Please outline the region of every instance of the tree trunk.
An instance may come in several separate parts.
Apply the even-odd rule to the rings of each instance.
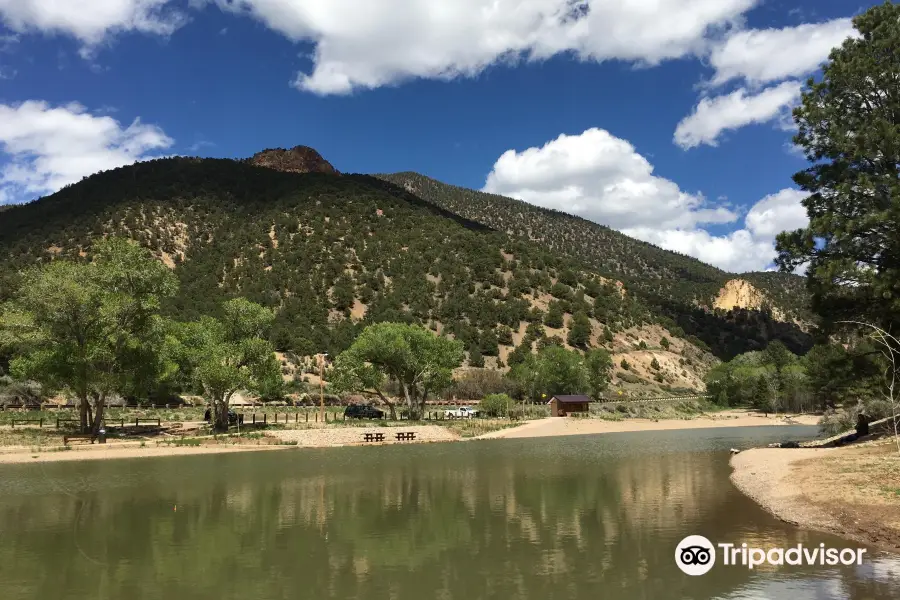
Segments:
[[[80,428],[81,433],[86,433],[89,431],[88,414],[88,400],[86,395],[79,395],[79,406]]]
[[[227,432],[229,427],[229,422],[228,413],[230,394],[228,395],[222,395],[217,398],[215,402],[216,407],[214,425],[214,430],[218,432]]]
[[[99,435],[99,430],[103,422],[103,418],[105,407],[105,394],[100,394],[95,397],[95,404],[92,417],[91,430],[92,435],[95,437]]]

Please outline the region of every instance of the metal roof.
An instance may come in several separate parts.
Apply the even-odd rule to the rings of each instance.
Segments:
[[[564,404],[571,403],[581,403],[590,402],[594,401],[587,395],[556,395],[551,398],[551,402],[554,398],[559,402]]]

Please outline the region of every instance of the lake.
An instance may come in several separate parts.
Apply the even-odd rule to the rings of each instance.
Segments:
[[[694,578],[680,572],[674,561],[675,547],[687,535],[700,534],[711,540],[762,547],[806,545],[857,548],[857,543],[798,529],[771,517],[730,485],[729,449],[813,436],[816,428],[784,426],[634,433],[399,446],[363,447],[163,458],[0,466],[0,597],[4,600],[272,599],[437,600],[567,600],[703,598],[739,599],[784,598],[795,600],[900,598],[899,558],[870,552],[862,566],[796,566],[756,568],[716,565],[708,574]]]

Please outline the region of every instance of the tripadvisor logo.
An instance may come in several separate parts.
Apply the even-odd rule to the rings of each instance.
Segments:
[[[714,544],[704,536],[691,535],[681,540],[675,551],[675,563],[686,575],[697,576],[705,574],[711,570],[719,557],[723,566],[742,566],[751,570],[758,566],[765,565],[777,566],[790,565],[794,566],[801,565],[812,566],[861,565],[866,549],[854,548],[826,548],[824,544],[810,548],[801,544],[788,548],[777,547],[766,549],[748,546],[745,542],[739,545],[728,543]]]

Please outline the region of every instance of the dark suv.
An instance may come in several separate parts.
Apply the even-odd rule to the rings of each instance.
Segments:
[[[345,408],[344,416],[348,418],[367,419],[382,419],[384,415],[383,411],[377,409],[369,405],[363,405],[351,404]]]

